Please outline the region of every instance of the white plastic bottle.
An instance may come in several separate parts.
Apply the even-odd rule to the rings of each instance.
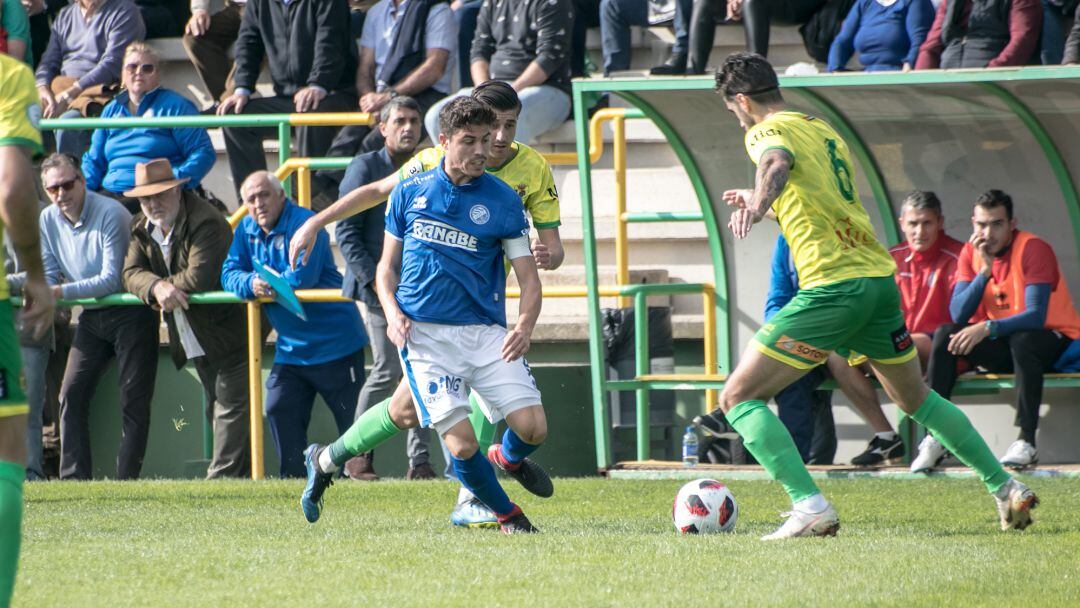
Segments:
[[[682,458],[684,467],[693,467],[697,465],[699,461],[698,449],[699,443],[697,435],[692,425],[686,427],[682,445]]]

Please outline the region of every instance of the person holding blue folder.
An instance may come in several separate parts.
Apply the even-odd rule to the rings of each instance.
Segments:
[[[288,262],[288,243],[293,234],[313,213],[300,207],[287,198],[279,180],[265,170],[250,174],[239,190],[248,213],[237,228],[221,274],[224,289],[246,299],[270,297],[276,299],[263,307],[277,335],[274,363],[267,381],[265,409],[274,443],[280,456],[280,477],[302,477],[305,473],[303,451],[308,442],[306,434],[316,394],[321,395],[333,414],[339,433],[343,433],[352,423],[357,400],[364,381],[363,349],[368,340],[360,315],[355,305],[349,302],[304,303],[298,311],[289,291],[299,289],[330,288],[340,290],[343,278],[335,265],[327,232],[320,232],[310,254],[310,263],[293,269]],[[264,267],[261,276],[256,265]]]

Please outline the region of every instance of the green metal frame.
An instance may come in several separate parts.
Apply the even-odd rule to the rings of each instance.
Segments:
[[[683,78],[594,79],[573,82],[573,94],[582,203],[586,276],[589,298],[590,350],[598,469],[610,466],[608,390],[634,390],[636,395],[637,453],[639,460],[648,458],[648,391],[722,389],[724,380],[606,380],[603,348],[600,337],[597,262],[590,168],[587,156],[588,138],[584,96],[604,91],[618,95],[638,107],[664,134],[687,172],[703,212],[636,212],[623,215],[627,223],[705,221],[716,274],[718,355],[722,372],[730,371],[729,315],[722,243],[707,191],[693,156],[665,117],[636,93],[660,91],[711,91],[715,85],[711,77]],[[911,73],[876,73],[830,74],[800,77],[781,77],[779,82],[831,123],[848,143],[870,185],[890,245],[901,241],[885,178],[871,150],[848,118],[815,89],[893,85],[976,84],[999,99],[1024,125],[1041,148],[1062,193],[1073,229],[1076,245],[1080,253],[1080,197],[1066,163],[1053,139],[1031,109],[999,83],[1080,78],[1080,66],[1056,66],[998,70],[923,71]],[[646,291],[633,292],[635,308],[635,368],[637,377],[649,374],[648,359]],[[1013,378],[973,378],[960,381],[958,390],[992,390],[1014,388]],[[1047,377],[1046,387],[1080,388],[1080,378],[1067,376]]]

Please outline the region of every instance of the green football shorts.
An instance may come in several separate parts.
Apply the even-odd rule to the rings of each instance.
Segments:
[[[21,384],[21,357],[18,337],[14,327],[13,307],[9,300],[0,300],[0,418],[19,415],[28,413],[28,405]]]
[[[836,351],[846,357],[856,353],[885,364],[904,363],[918,355],[902,316],[900,295],[892,276],[853,279],[801,291],[756,333],[754,339],[756,348],[764,354],[798,369],[810,369],[827,361],[830,352]]]

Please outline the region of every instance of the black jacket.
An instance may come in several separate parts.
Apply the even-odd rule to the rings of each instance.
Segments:
[[[376,269],[383,247],[385,223],[384,217],[386,202],[373,208],[345,219],[337,223],[335,236],[345,263],[342,296],[363,301],[369,307],[380,308],[374,285]],[[355,157],[350,163],[340,187],[340,197],[362,186],[386,177],[396,170],[385,147],[380,150]]]
[[[329,93],[342,92],[355,93],[356,52],[350,30],[350,18],[346,0],[292,0],[286,5],[280,0],[247,0],[236,44],[236,58],[235,85],[253,91],[263,62],[266,57],[275,91],[278,96],[291,96],[300,89],[312,85],[320,86]]]

